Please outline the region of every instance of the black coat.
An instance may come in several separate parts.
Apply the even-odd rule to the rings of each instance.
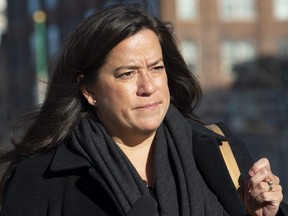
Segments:
[[[8,184],[1,212],[1,216],[72,216],[100,216],[117,215],[115,207],[111,199],[104,191],[97,181],[99,174],[86,160],[70,151],[65,145],[60,145],[57,149],[41,155],[34,155],[33,157],[27,158],[18,163],[14,170],[12,177]],[[192,141],[196,163],[207,184],[216,195],[226,210],[231,215],[248,215],[242,203],[241,198],[236,190],[226,168],[218,147],[218,141],[220,137],[199,124],[191,121],[193,133],[193,139]],[[241,140],[226,127],[222,125],[222,128],[227,137],[235,155],[239,166],[242,173],[247,173],[253,162],[248,150]],[[144,200],[139,205],[135,205],[129,216],[151,215],[145,211],[145,205],[150,205]],[[278,215],[284,215],[281,211],[285,212],[285,205]],[[286,216],[288,213],[286,207]]]

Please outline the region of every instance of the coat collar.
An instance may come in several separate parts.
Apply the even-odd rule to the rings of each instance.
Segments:
[[[68,170],[74,170],[83,168],[87,168],[91,167],[91,164],[84,158],[75,152],[74,153],[73,149],[69,148],[69,143],[65,142],[63,142],[63,143],[59,145],[55,152],[55,154],[50,165],[50,170],[56,172],[58,172]]]

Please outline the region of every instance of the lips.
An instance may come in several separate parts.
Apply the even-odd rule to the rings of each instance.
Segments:
[[[161,103],[159,102],[153,102],[155,103],[150,103],[140,106],[137,107],[137,109],[152,109],[158,107],[158,105]]]

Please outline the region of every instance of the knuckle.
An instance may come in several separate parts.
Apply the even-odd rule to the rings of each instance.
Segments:
[[[280,203],[282,201],[284,197],[282,193],[280,195]]]
[[[250,179],[250,181],[252,188],[255,188],[257,185],[257,179],[253,177]]]
[[[260,195],[262,200],[266,202],[267,201],[269,201],[270,195],[269,197],[269,193],[265,192],[261,194]]]
[[[265,157],[263,158],[262,158],[258,161],[262,163],[261,164],[265,165],[269,165],[269,160]]]
[[[255,199],[258,203],[262,203],[268,200],[268,198],[266,194],[267,193],[261,193],[260,195],[255,198]]]
[[[257,187],[259,190],[264,191],[267,187],[267,183],[266,182],[262,182],[258,184]]]
[[[280,178],[278,176],[274,175],[275,183],[280,184]]]
[[[280,185],[278,185],[279,190],[282,194],[282,186]]]
[[[266,166],[270,168],[270,163],[269,159],[265,158],[265,162]]]
[[[259,175],[264,176],[268,176],[269,171],[268,170],[266,167],[259,170]]]
[[[284,197],[282,193],[280,193],[279,196],[279,201],[281,202],[282,201]]]

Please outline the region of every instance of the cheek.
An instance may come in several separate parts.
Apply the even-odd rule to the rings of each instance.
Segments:
[[[164,76],[160,79],[157,81],[157,85],[160,90],[161,88],[162,93],[166,95],[167,94],[169,95],[170,94],[169,91],[167,76],[166,75]]]
[[[132,99],[133,95],[135,95],[135,85],[117,85],[116,83],[110,84],[103,85],[100,91],[98,92],[97,97],[101,100],[105,101],[105,104],[112,105],[118,105],[116,106],[123,104],[128,103],[129,99],[133,100]]]

